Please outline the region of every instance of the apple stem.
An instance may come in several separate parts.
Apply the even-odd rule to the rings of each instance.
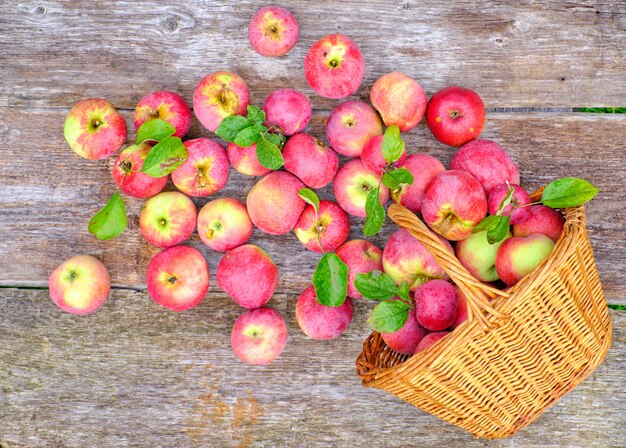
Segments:
[[[450,117],[453,119],[455,119],[463,116],[463,114],[456,110],[452,110],[454,111],[450,111]]]

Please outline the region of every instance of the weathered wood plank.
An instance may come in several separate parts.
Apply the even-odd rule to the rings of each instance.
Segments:
[[[0,108],[0,134],[5,136],[4,157],[0,170],[0,258],[2,262],[0,285],[17,286],[46,286],[49,273],[60,261],[78,253],[97,254],[109,268],[116,286],[143,288],[145,270],[150,259],[158,250],[143,240],[138,228],[138,215],[142,201],[128,198],[129,228],[120,238],[106,242],[98,242],[87,231],[87,222],[115,189],[109,172],[114,159],[101,162],[86,161],[74,155],[65,144],[62,134],[63,110],[31,110]],[[626,226],[626,213],[623,198],[626,171],[623,156],[623,143],[626,139],[626,116],[601,116],[585,114],[507,113],[490,113],[484,134],[485,138],[494,138],[510,151],[520,166],[525,187],[534,189],[557,177],[582,176],[598,185],[602,191],[589,206],[589,228],[606,294],[611,303],[626,303],[626,273],[614,267],[626,265],[626,255],[622,249]],[[267,249],[281,269],[280,292],[291,293],[305,289],[319,256],[303,249],[293,233],[279,237],[266,235],[256,229],[251,241]],[[409,153],[426,152],[448,163],[453,151],[435,141],[424,124],[406,136]],[[226,188],[214,197],[232,196],[243,200],[255,180],[232,171]],[[189,243],[203,251],[213,273],[221,256],[205,247],[195,233]],[[323,136],[326,113],[317,113],[309,129],[314,135]],[[383,232],[372,240],[382,246],[394,226],[389,221]],[[361,236],[362,221],[352,218],[352,238]],[[189,136],[209,136],[208,132],[195,122]],[[322,196],[332,198],[332,188],[322,190]],[[200,207],[210,199],[196,200]]]
[[[607,0],[570,2],[545,0],[538,2],[480,2],[461,0],[455,2],[396,0],[366,2],[350,0],[305,2],[287,1],[280,3],[293,11],[300,23],[301,41],[289,55],[281,59],[262,58],[253,51],[247,41],[247,20],[267,1],[148,1],[84,2],[53,0],[44,2],[0,2],[0,106],[67,106],[85,96],[105,96],[119,107],[132,108],[145,93],[160,88],[174,89],[190,99],[195,84],[210,71],[227,68],[239,72],[249,83],[255,101],[261,102],[268,92],[279,87],[291,87],[313,94],[303,78],[302,60],[311,44],[325,34],[340,32],[352,36],[362,48],[368,68],[364,82],[357,95],[364,99],[375,79],[388,71],[403,71],[417,78],[429,94],[452,83],[476,87],[489,107],[604,106],[624,106],[626,82],[622,72],[626,62],[623,43],[626,39],[626,7],[624,2]],[[312,96],[316,108],[329,109],[335,102]]]
[[[0,290],[0,358],[4,362],[0,374],[0,444],[6,448],[29,447],[281,447],[414,446],[515,447],[623,447],[623,410],[626,406],[623,372],[626,367],[626,313],[610,311],[614,324],[613,346],[605,362],[589,378],[531,425],[506,441],[482,442],[384,392],[362,387],[355,373],[354,360],[368,331],[366,317],[371,303],[357,301],[354,322],[340,339],[324,342],[309,340],[299,331],[294,316],[294,295],[279,294],[269,303],[287,319],[290,339],[280,359],[264,368],[252,367],[239,362],[230,350],[229,336],[232,323],[242,310],[221,293],[212,293],[196,308],[180,314],[167,311],[150,300],[146,293],[116,290],[98,313],[82,318],[63,313],[50,302],[46,291]]]

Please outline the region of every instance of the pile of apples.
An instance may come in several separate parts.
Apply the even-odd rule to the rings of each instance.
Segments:
[[[264,365],[279,357],[287,341],[287,326],[279,313],[266,306],[278,286],[279,271],[271,256],[258,246],[247,243],[255,227],[268,234],[281,235],[293,230],[304,247],[327,257],[296,302],[296,320],[303,332],[313,339],[334,339],[344,332],[353,318],[353,299],[367,298],[380,301],[369,321],[392,349],[408,355],[424,349],[467,319],[466,301],[423,245],[402,228],[391,235],[383,250],[365,239],[348,240],[351,216],[384,221],[384,205],[389,198],[421,216],[478,280],[511,286],[535,268],[551,251],[563,228],[562,214],[544,205],[531,203],[528,193],[521,187],[519,170],[504,149],[491,140],[477,140],[485,123],[485,105],[474,91],[453,85],[428,98],[419,84],[407,75],[395,72],[380,77],[370,89],[371,105],[355,99],[338,104],[327,119],[326,143],[304,132],[313,112],[307,96],[288,88],[272,92],[260,108],[251,106],[248,85],[238,74],[220,70],[201,79],[193,94],[193,113],[203,126],[229,142],[226,147],[215,139],[201,138],[183,141],[193,117],[182,96],[166,90],[151,93],[138,103],[133,119],[138,141],[119,152],[111,176],[123,195],[146,199],[139,218],[140,231],[149,243],[164,249],[151,260],[146,273],[147,291],[158,304],[178,312],[199,305],[209,289],[210,272],[202,253],[182,244],[196,229],[203,243],[217,253],[224,253],[216,271],[217,285],[247,311],[236,320],[230,336],[234,353],[245,362]],[[323,97],[341,99],[356,93],[365,73],[364,57],[354,41],[338,33],[320,39],[310,49],[304,61],[304,76],[314,91]],[[127,132],[123,117],[104,99],[84,99],[71,108],[65,123],[65,137],[71,149],[84,158],[95,160],[110,157],[126,142]],[[60,265],[50,276],[50,297],[64,311],[86,315],[100,307],[110,292],[110,277],[105,267],[93,256],[77,256]],[[299,27],[292,13],[277,6],[259,9],[249,24],[249,42],[259,54],[275,58],[285,54],[298,42]],[[423,117],[436,139],[457,149],[448,170],[429,154],[407,154],[399,134],[414,129]],[[90,231],[101,240],[116,237],[127,224],[123,201],[118,192],[90,224]],[[231,197],[207,201],[198,212],[191,197],[204,198],[219,191],[227,184],[230,167],[248,176],[262,176],[247,195],[245,204]],[[333,183],[336,201],[319,200],[313,190]],[[338,284],[340,300],[327,307],[320,298]],[[162,192],[170,176],[177,191]],[[488,215],[509,218],[504,222],[485,219]],[[349,158],[340,168],[340,155]],[[387,311],[399,311],[391,318]]]

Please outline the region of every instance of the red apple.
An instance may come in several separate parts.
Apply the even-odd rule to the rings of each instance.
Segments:
[[[134,115],[134,125],[136,131],[145,122],[155,118],[160,118],[170,123],[175,129],[175,136],[182,137],[186,135],[189,129],[191,122],[191,112],[189,108],[182,97],[177,93],[165,90],[153,92],[143,98],[136,107]]]
[[[216,141],[206,138],[199,138],[185,141],[184,144],[188,151],[188,157],[185,162],[172,172],[171,176],[174,184],[180,191],[190,196],[197,197],[203,197],[211,195],[220,190],[226,185],[228,178],[230,165],[226,153],[221,145]]]
[[[196,226],[196,206],[190,198],[179,192],[171,191],[160,193],[148,199],[142,207],[139,220],[139,226],[142,234],[150,244],[163,248],[174,246],[181,243],[191,236]]]
[[[436,139],[445,144],[456,147],[476,139],[481,133],[485,123],[486,112],[485,107],[479,95],[472,90],[457,86],[450,86],[435,93],[428,102],[426,113],[426,122]]]
[[[335,202],[322,200],[320,202],[319,211],[317,215],[317,221],[315,210],[311,205],[306,206],[299,218],[294,230],[297,237],[306,248],[314,252],[322,252],[326,253],[334,251],[345,242],[349,235],[350,231],[350,224],[349,219],[345,211],[338,205]]]
[[[245,205],[236,199],[230,198],[221,198],[209,202],[203,206],[198,215],[197,222],[198,233],[202,242],[212,249],[221,252],[233,249],[246,243],[252,235],[253,225],[248,215]]]
[[[457,242],[455,250],[457,258],[461,263],[474,277],[482,282],[492,282],[499,279],[495,266],[497,251],[504,241],[512,236],[509,231],[504,239],[491,245],[487,239],[487,231],[483,231],[472,234],[465,239]]]
[[[340,154],[350,157],[360,157],[364,145],[373,137],[377,135],[381,135],[383,130],[381,119],[374,109],[369,105],[361,101],[354,100],[342,103],[333,109],[327,121],[326,128],[326,136],[331,146]]]
[[[273,125],[279,127],[286,136],[290,136],[299,132],[305,129],[311,117],[312,111],[311,105],[307,97],[303,94],[297,91],[290,89],[278,89],[269,94],[262,107],[266,115],[266,124],[269,128]]]
[[[272,308],[260,308],[247,311],[236,320],[231,333],[231,348],[238,358],[247,363],[258,365],[266,365],[278,358],[287,343],[287,326],[281,315]]]
[[[314,91],[321,96],[335,99],[344,98],[356,92],[361,84],[365,71],[365,64],[361,51],[353,40],[346,36],[339,34],[331,34],[317,41],[309,50],[306,56],[304,66],[307,81]]]
[[[414,176],[414,181],[412,185],[402,184],[398,189],[391,192],[391,196],[394,202],[400,204],[416,214],[421,212],[421,206],[424,194],[427,187],[441,172],[445,171],[443,164],[433,157],[423,154],[413,154],[408,156],[404,162],[398,166],[407,169]]]
[[[418,323],[414,312],[409,312],[407,320],[402,328],[392,333],[381,333],[381,336],[387,345],[392,349],[400,353],[408,355],[412,355],[420,341],[428,334],[428,330]]]
[[[370,99],[374,107],[378,110],[386,126],[396,125],[403,133],[410,130],[417,126],[417,125],[424,115],[428,99],[422,87],[414,80],[405,74],[397,72],[393,72],[382,76],[373,85],[370,92]]]
[[[334,182],[334,193],[338,203],[346,212],[354,216],[362,217],[366,216],[365,206],[367,197],[371,191],[380,185],[379,198],[382,204],[386,203],[389,197],[389,192],[388,188],[381,184],[381,177],[364,166],[360,159],[356,159],[349,161],[340,168],[337,173]]]
[[[248,147],[240,147],[232,143],[228,143],[227,149],[229,162],[235,170],[242,174],[252,176],[263,176],[273,171],[264,167],[258,160],[256,152],[256,143]]]
[[[379,135],[371,138],[364,146],[360,158],[366,168],[380,176],[382,176],[384,169],[389,165],[382,154],[382,143],[385,136]],[[403,150],[399,160],[393,163],[392,166],[396,167],[403,164],[406,159],[406,150]]]
[[[240,306],[250,309],[262,307],[268,302],[276,290],[279,272],[271,257],[259,247],[251,244],[245,244],[229,251],[224,255],[218,265],[216,274],[218,286],[222,289]]]
[[[264,56],[273,57],[281,56],[289,52],[295,45],[299,36],[299,26],[294,16],[287,9],[276,6],[267,6],[258,10],[252,18],[248,26],[248,35],[251,46],[258,53]]]
[[[337,172],[339,164],[339,158],[337,154],[333,149],[309,134],[301,133],[292,136],[286,143],[283,150],[283,155],[285,162],[285,169],[295,175],[309,187],[316,189],[321,188],[329,184],[333,179]]]
[[[312,285],[305,289],[299,297],[296,304],[296,321],[303,332],[312,339],[322,340],[333,339],[341,335],[348,327],[353,317],[354,307],[351,299],[347,297],[344,303],[338,307],[331,307],[320,304],[317,299],[314,286]]]
[[[525,220],[513,226],[513,235],[516,237],[525,237],[534,234],[542,234],[548,236],[552,241],[556,242],[562,234],[565,220],[562,215],[558,211],[542,205],[531,205],[523,208],[527,209],[527,216]]]
[[[161,191],[167,183],[167,176],[156,178],[149,176],[141,171],[145,160],[153,146],[147,143],[143,143],[139,145],[133,145],[126,148],[119,154],[113,166],[112,175],[115,182],[123,194],[139,198],[145,198],[153,196]]]
[[[355,239],[345,243],[336,250],[336,253],[339,257],[348,267],[349,271],[347,296],[356,299],[364,297],[358,291],[354,285],[354,278],[360,273],[367,273],[376,270],[383,271],[382,260],[383,251],[372,243],[366,240],[360,239]]]
[[[174,311],[183,311],[197,306],[203,299],[209,288],[209,268],[202,254],[194,248],[186,246],[175,246],[166,249],[155,255],[149,263],[146,279],[148,291],[153,300],[159,304]]]
[[[441,339],[451,332],[448,331],[442,331],[430,333],[424,337],[416,347],[415,354],[420,353],[418,352],[424,351],[434,345],[437,341]]]
[[[496,269],[500,279],[509,286],[513,285],[536,268],[551,252],[554,246],[554,242],[547,236],[540,234],[532,234],[526,237],[515,237],[507,239],[498,250],[496,258]]]
[[[451,284],[444,280],[435,279],[422,284],[415,291],[415,311],[418,322],[428,330],[433,331],[438,331],[446,329],[454,323],[457,315],[458,300],[456,290]]]
[[[531,199],[525,189],[520,186],[515,184],[510,185],[514,190],[512,199],[512,203],[505,206],[500,214],[503,216],[510,216],[510,225],[521,223],[528,217],[529,208],[525,206],[531,203]],[[489,214],[494,215],[498,213],[502,201],[507,197],[509,190],[509,185],[505,184],[502,184],[491,191],[488,198],[488,204]]]
[[[451,330],[455,329],[468,319],[468,315],[467,300],[465,296],[458,287],[455,287],[457,298],[458,299],[457,306],[457,312],[455,320],[450,327]]]
[[[224,118],[233,115],[247,115],[247,107],[250,103],[250,93],[247,85],[243,79],[237,74],[227,71],[218,71],[208,75],[201,80],[194,90],[193,101],[193,107],[195,115],[204,127],[214,132],[221,123]]]
[[[92,313],[102,306],[110,291],[110,276],[105,266],[96,258],[86,255],[72,257],[56,267],[49,277],[49,293],[52,300],[62,310],[70,313],[83,315]]]

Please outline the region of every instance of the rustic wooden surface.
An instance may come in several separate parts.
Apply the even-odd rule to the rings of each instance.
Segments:
[[[113,161],[91,162],[75,157],[63,140],[62,127],[66,112],[75,101],[86,96],[105,96],[121,109],[129,125],[135,103],[150,91],[163,88],[180,92],[189,102],[197,80],[214,69],[234,69],[248,81],[255,105],[276,87],[297,88],[309,96],[316,111],[308,131],[322,138],[327,112],[339,102],[316,97],[302,77],[302,62],[309,46],[322,35],[338,31],[352,36],[362,48],[367,64],[365,81],[355,96],[365,100],[376,77],[395,69],[417,78],[429,94],[451,83],[476,88],[490,109],[483,137],[494,139],[508,149],[520,166],[523,184],[532,190],[559,176],[582,176],[599,186],[602,192],[588,207],[588,226],[608,302],[626,305],[626,254],[623,249],[626,224],[624,204],[626,116],[570,113],[574,106],[626,106],[625,81],[626,3],[618,1],[528,2],[342,1],[282,2],[297,15],[302,38],[291,54],[279,59],[262,58],[247,43],[246,22],[263,1],[44,1],[0,2],[0,134],[3,143],[0,179],[0,448],[42,447],[367,446],[582,446],[626,446],[622,433],[626,410],[623,374],[626,364],[626,312],[610,312],[614,322],[614,345],[602,367],[537,421],[509,440],[491,443],[473,440],[470,436],[382,392],[361,387],[354,372],[354,360],[368,331],[365,321],[370,304],[357,302],[354,322],[342,338],[328,342],[309,341],[298,329],[294,317],[294,300],[308,282],[318,256],[302,249],[293,234],[273,238],[255,230],[252,241],[267,249],[280,267],[279,293],[269,302],[287,318],[290,340],[282,357],[266,368],[252,368],[237,361],[229,347],[230,327],[241,310],[214,287],[199,308],[178,315],[157,307],[143,291],[145,270],[156,250],[141,239],[137,223],[141,201],[127,198],[130,228],[114,242],[98,242],[85,230],[89,219],[115,189],[109,174]],[[109,301],[95,315],[81,318],[61,313],[49,300],[47,291],[21,289],[46,287],[49,273],[61,260],[80,253],[95,254],[109,267],[115,288]],[[406,136],[409,153],[426,152],[447,163],[454,151],[434,141],[423,123]],[[215,197],[232,196],[242,199],[255,180],[232,172],[228,186]],[[213,274],[221,256],[202,246],[196,234],[188,243],[203,250]],[[194,121],[189,137],[212,136]],[[372,240],[382,246],[393,228],[389,222],[382,234]],[[353,219],[352,237],[359,237],[362,221]]]

